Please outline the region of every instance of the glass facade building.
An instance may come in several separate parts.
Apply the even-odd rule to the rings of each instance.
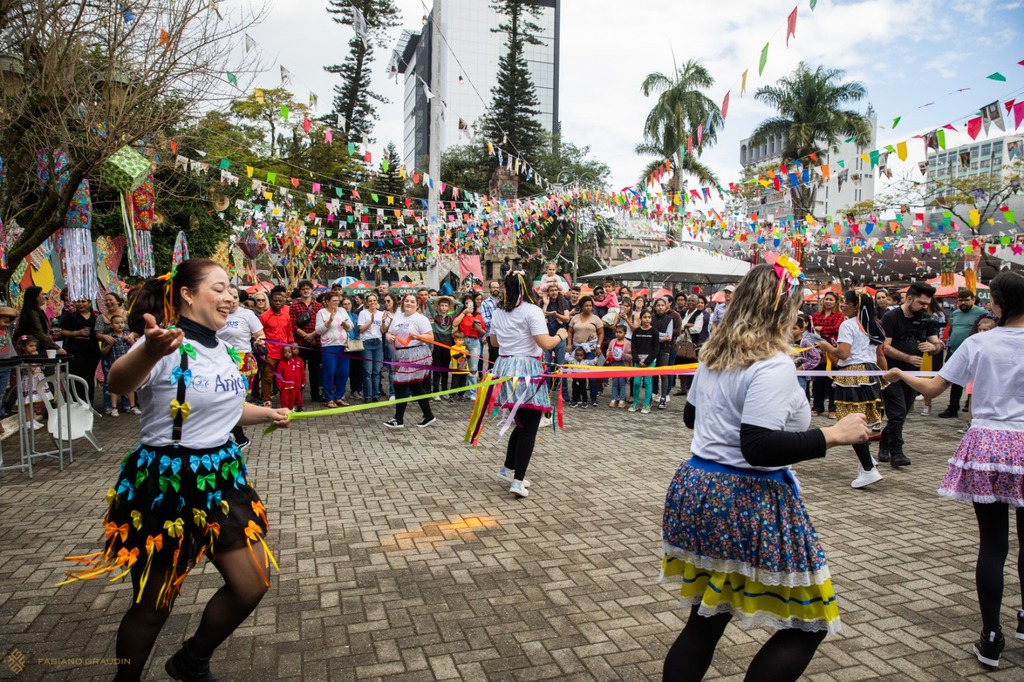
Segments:
[[[484,0],[444,0],[441,4],[440,28],[444,38],[438,47],[431,44],[431,26],[429,22],[417,33],[405,31],[396,48],[400,58],[399,69],[404,78],[404,136],[403,161],[408,169],[425,169],[429,150],[429,104],[422,82],[431,83],[431,51],[440,49],[440,85],[437,94],[444,104],[440,144],[442,152],[448,147],[469,143],[468,137],[458,129],[460,118],[471,128],[486,111],[492,99],[492,90],[497,83],[498,62],[505,50],[506,34],[493,32],[504,19]],[[539,26],[539,45],[525,45],[525,54],[539,102],[538,119],[548,132],[556,132],[558,125],[558,93],[560,9],[561,0],[537,0],[540,17],[530,20]]]

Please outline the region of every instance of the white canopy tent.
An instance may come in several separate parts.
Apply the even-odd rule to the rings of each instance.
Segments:
[[[699,247],[684,245],[587,275],[580,276],[580,279],[599,279],[610,276],[617,280],[638,280],[646,283],[659,284],[663,282],[686,283],[728,283],[735,282],[742,278],[751,267],[748,262],[717,254]]]

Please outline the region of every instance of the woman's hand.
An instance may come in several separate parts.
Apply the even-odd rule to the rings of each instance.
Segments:
[[[891,368],[883,374],[882,380],[884,383],[889,384],[902,380],[903,376],[903,370],[899,368]]]
[[[865,415],[857,413],[848,415],[839,421],[833,426],[821,429],[826,438],[827,447],[838,445],[851,445],[867,443],[871,432],[868,427]]]
[[[165,329],[158,326],[153,315],[146,313],[143,318],[145,323],[144,334],[146,342],[145,348],[152,357],[163,357],[170,354],[179,348],[184,339],[184,333],[180,328],[170,329]]]
[[[266,421],[279,428],[288,428],[290,425],[290,421],[288,417],[290,410],[286,408],[264,408],[266,413]]]

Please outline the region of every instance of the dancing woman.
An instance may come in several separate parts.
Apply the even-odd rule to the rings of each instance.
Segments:
[[[94,578],[117,572],[115,579],[131,574],[134,598],[118,629],[116,652],[119,664],[116,680],[138,680],[187,574],[206,553],[225,581],[207,604],[197,631],[165,665],[166,671],[176,680],[210,680],[209,661],[214,651],[256,607],[269,585],[268,566],[274,561],[266,544],[267,510],[248,481],[244,457],[229,437],[233,426],[269,423],[287,427],[287,410],[258,407],[245,401],[246,383],[239,372],[239,353],[215,336],[228,318],[232,295],[226,272],[212,260],[194,259],[180,263],[173,274],[147,281],[134,299],[129,320],[132,330],[144,338],[112,366],[109,377],[110,392],[120,395],[139,390],[142,406],[140,444],[122,460],[120,475],[108,493],[109,507],[104,523],[106,542],[105,550],[85,557],[68,557],[91,567],[69,575],[70,580]]]
[[[748,669],[747,680],[797,680],[827,633],[839,630],[839,614],[825,556],[803,504],[790,464],[823,456],[829,446],[867,442],[869,432],[863,415],[853,414],[828,428],[806,431],[812,417],[790,356],[790,330],[796,314],[798,283],[786,266],[757,265],[739,282],[723,320],[704,347],[684,411],[684,422],[694,430],[690,459],[679,467],[667,493],[663,518],[663,577],[682,579],[681,602],[691,607],[687,623],[667,654],[663,669],[663,680],[700,680],[705,676],[717,644],[732,617],[745,626],[758,625],[778,629],[755,656]]]
[[[884,351],[885,334],[875,316],[873,299],[868,294],[851,290],[846,292],[841,310],[846,320],[840,325],[835,346],[822,339],[818,344],[830,357],[839,370],[851,372],[877,372],[888,368]],[[834,406],[840,419],[849,414],[859,413],[864,415],[869,427],[880,426],[882,418],[881,386],[878,376],[841,375],[834,377]],[[864,487],[883,479],[872,458],[868,444],[864,443],[852,446],[859,460],[858,475],[850,485],[854,488]]]
[[[495,378],[514,377],[499,386],[498,406],[512,410],[516,425],[510,436],[504,463],[498,470],[498,478],[512,483],[509,492],[518,497],[526,497],[528,493],[525,476],[533,451],[541,417],[551,412],[547,381],[544,377],[543,352],[555,348],[568,339],[568,331],[560,325],[554,335],[550,334],[544,313],[533,301],[531,289],[522,270],[512,270],[504,278],[504,295],[491,320],[490,342],[502,351],[492,370]]]
[[[938,492],[943,496],[973,504],[979,527],[979,544],[975,578],[982,622],[981,635],[973,650],[980,663],[996,668],[1005,643],[999,620],[1004,584],[1004,566],[1009,550],[1009,508],[1015,509],[1018,542],[1018,574],[1024,584],[1024,421],[1024,372],[1020,360],[1024,355],[1024,276],[1017,272],[1001,272],[990,283],[992,311],[999,320],[999,326],[987,333],[969,336],[948,359],[937,376],[930,378],[910,376],[898,367],[888,371],[884,378],[891,382],[902,381],[926,397],[936,398],[951,384],[966,386],[973,382],[972,421],[952,458]],[[1024,611],[1024,607],[1017,614],[1016,639],[1024,639]]]

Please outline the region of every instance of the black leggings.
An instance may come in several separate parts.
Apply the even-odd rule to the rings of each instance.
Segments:
[[[428,393],[426,383],[429,379],[408,383],[394,383],[396,399],[422,395]],[[424,398],[416,401],[422,412],[424,420],[434,419],[429,400]],[[395,419],[400,423],[404,423],[404,419],[407,403],[402,402],[395,405]]]
[[[852,446],[864,471],[869,471],[874,468],[874,463],[870,451],[869,444],[865,443],[863,444],[856,444]]]
[[[1009,549],[1009,525],[1008,504],[997,502],[995,503],[975,503],[974,507],[979,527],[979,549],[976,567],[976,585],[984,633],[1000,630],[999,620],[1004,582],[1004,567]],[[1024,586],[1024,508],[1017,508],[1016,513],[1017,534],[1020,547],[1017,566],[1019,582]]]
[[[663,665],[663,682],[684,682],[703,680],[712,660],[716,646],[731,618],[731,614],[725,613],[709,617],[700,616],[698,612],[700,605],[696,603],[692,608],[685,627],[668,652]],[[755,656],[748,667],[745,679],[751,682],[779,682],[797,680],[806,668],[826,635],[826,631],[808,632],[797,629],[783,629],[773,634]]]
[[[542,413],[539,409],[520,408],[516,413],[516,425],[509,438],[504,466],[508,469],[515,469],[514,479],[520,481],[525,479],[526,471],[532,455]]]
[[[827,397],[828,409],[828,413],[835,412],[834,397],[834,386],[831,377],[816,377],[812,379],[813,393],[813,410],[822,414],[825,410]],[[827,368],[824,362],[814,369],[823,371]]]

